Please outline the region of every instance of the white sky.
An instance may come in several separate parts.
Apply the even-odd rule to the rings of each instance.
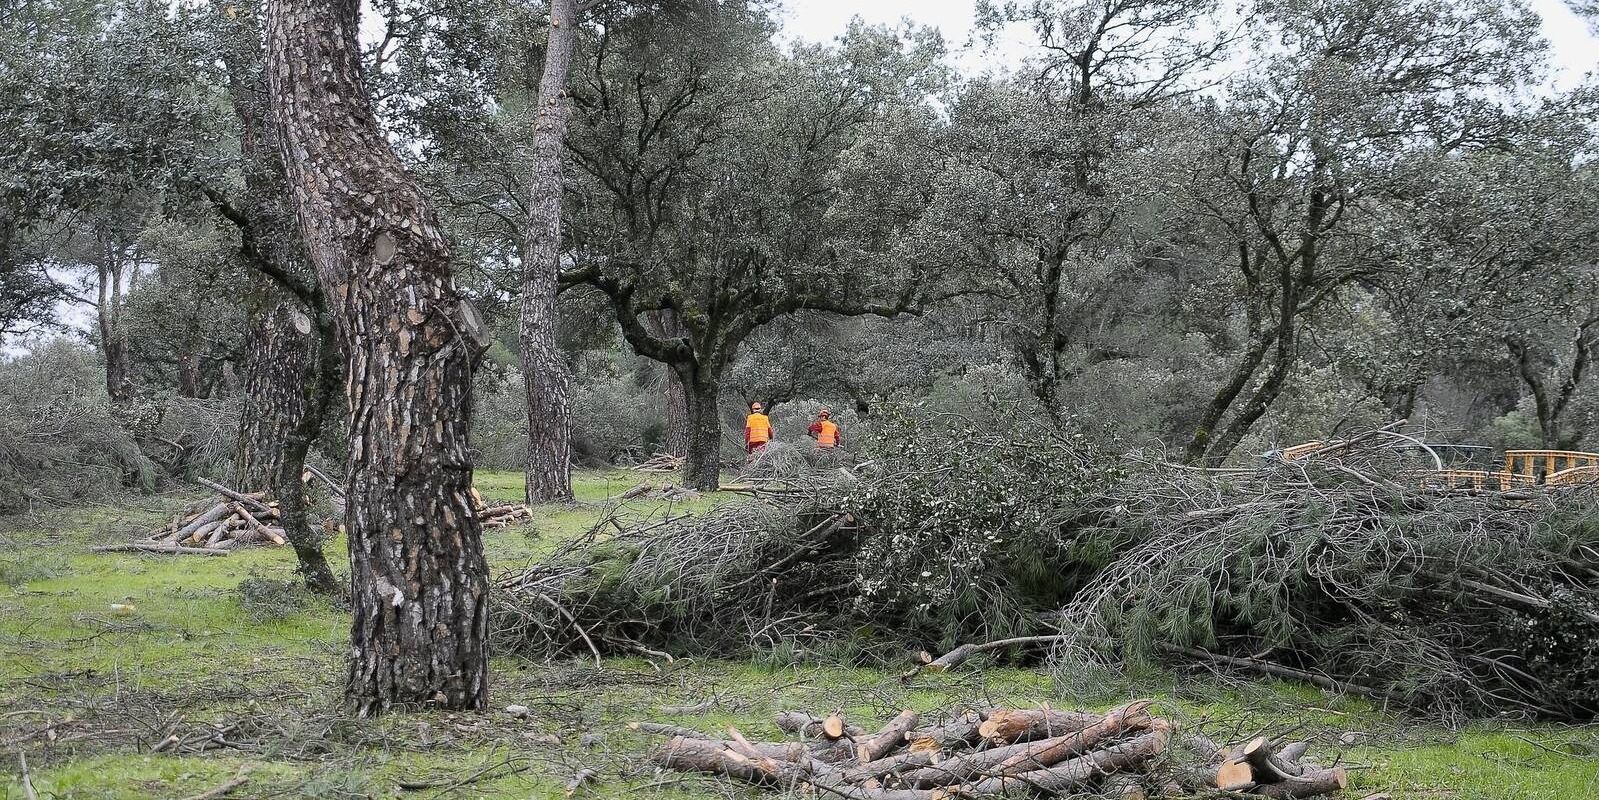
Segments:
[[[827,41],[843,32],[851,18],[858,15],[870,23],[895,23],[904,18],[940,29],[961,73],[974,74],[996,67],[1012,67],[1029,54],[1031,43],[1026,31],[1000,37],[993,51],[970,41],[975,0],[787,0],[782,15],[784,22],[783,37],[812,41]],[[1551,65],[1557,85],[1566,89],[1578,83],[1584,75],[1599,69],[1599,38],[1560,0],[1528,0],[1543,19],[1543,35],[1551,44]]]

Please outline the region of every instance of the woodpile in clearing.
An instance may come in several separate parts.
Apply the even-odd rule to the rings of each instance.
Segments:
[[[655,455],[648,459],[635,465],[631,468],[635,471],[654,473],[674,473],[683,469],[684,457],[664,453]]]
[[[199,483],[215,491],[216,495],[188,506],[168,523],[150,532],[146,538],[125,544],[96,547],[95,551],[136,551],[216,556],[225,555],[237,547],[258,544],[280,546],[287,543],[287,536],[279,521],[278,503],[267,499],[266,492],[244,493],[204,479],[198,479]]]
[[[637,722],[627,726],[634,731],[672,737],[650,757],[660,768],[725,776],[778,790],[803,789],[816,796],[871,800],[913,800],[1094,794],[1126,800],[1153,797],[1182,797],[1206,791],[1277,798],[1307,798],[1339,792],[1348,785],[1343,768],[1322,768],[1303,761],[1305,742],[1278,746],[1261,737],[1237,747],[1223,747],[1198,734],[1177,735],[1173,722],[1150,713],[1150,701],[1137,701],[1105,713],[1040,709],[997,709],[965,713],[929,724],[908,709],[874,731],[854,725],[839,715],[815,716],[801,712],[782,712],[774,719],[778,727],[797,739],[785,742],[750,742],[733,727],[721,738],[673,725]]]
[[[664,500],[678,502],[683,502],[697,500],[702,497],[701,493],[695,490],[670,484],[660,487],[656,487],[645,484],[639,484],[621,494],[617,499],[624,501],[641,499]]]
[[[488,504],[474,487],[470,492],[474,510],[483,528],[499,528],[531,522],[532,512],[529,506],[523,503],[506,503]]]

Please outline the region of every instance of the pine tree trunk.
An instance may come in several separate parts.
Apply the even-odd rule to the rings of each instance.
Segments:
[[[578,31],[574,0],[550,0],[551,23],[538,95],[538,110],[535,122],[527,236],[523,254],[519,338],[523,374],[528,400],[528,440],[526,472],[526,499],[529,504],[573,500],[570,475],[570,436],[567,370],[554,336],[562,224],[561,218],[563,146],[570,110],[566,92],[568,70]]]
[[[295,430],[303,423],[310,401],[308,394],[315,381],[315,353],[309,318],[293,301],[280,300],[259,314],[250,332],[244,374],[243,403],[235,453],[233,479],[237,488],[248,492],[269,488],[287,460],[285,445],[288,432]]]
[[[679,377],[684,385],[693,388],[687,395],[688,437],[682,480],[685,487],[705,491],[718,489],[720,482],[720,462],[722,431],[718,410],[720,381],[713,378],[696,380]]]
[[[321,352],[313,321],[292,301],[282,300],[260,315],[251,333],[243,391],[244,401],[234,465],[234,484],[246,491],[265,489],[279,502],[280,522],[298,560],[297,570],[310,590],[327,595],[338,594],[339,585],[322,550],[322,536],[312,527],[301,475],[309,448],[320,432],[326,407],[337,381],[337,354]]]
[[[300,225],[343,344],[349,419],[346,522],[351,550],[352,632],[346,703],[360,716],[407,708],[483,710],[487,702],[487,567],[469,493],[472,471],[467,438],[473,367],[488,343],[483,324],[453,285],[449,249],[431,209],[378,128],[362,78],[358,32],[359,0],[267,0],[268,79]]]

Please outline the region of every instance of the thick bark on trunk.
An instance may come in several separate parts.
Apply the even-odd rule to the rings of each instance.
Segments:
[[[470,493],[472,470],[467,438],[473,369],[487,342],[481,321],[452,284],[449,248],[424,197],[380,133],[363,81],[357,37],[359,4],[355,1],[267,0],[268,77],[287,169],[305,242],[336,320],[345,355],[349,426],[346,524],[350,540],[353,620],[346,702],[360,716],[402,708],[485,709],[487,701],[487,568]]]
[[[245,367],[242,410],[234,461],[233,485],[247,492],[269,488],[287,460],[285,449],[287,434],[300,426],[307,414],[315,384],[316,355],[309,317],[292,301],[284,299],[259,314],[251,331]]]
[[[328,595],[337,594],[340,588],[321,548],[321,535],[312,528],[301,475],[309,448],[320,432],[324,413],[338,376],[337,356],[332,347],[331,325],[325,337],[317,336],[312,320],[293,301],[283,300],[262,314],[252,334],[244,384],[245,407],[241,420],[234,469],[234,484],[248,491],[266,488],[279,503],[281,525],[298,558],[298,571],[311,590]],[[330,343],[326,348],[318,347],[321,340]]]
[[[690,388],[686,400],[689,422],[689,439],[684,462],[682,483],[685,487],[705,491],[719,488],[720,452],[722,432],[718,410],[720,383],[715,377],[696,380],[679,374],[679,379]]]
[[[538,94],[538,110],[535,122],[527,236],[523,254],[519,338],[528,412],[528,439],[526,472],[526,499],[529,504],[573,500],[570,473],[570,435],[567,370],[554,336],[562,230],[561,205],[563,190],[563,146],[570,110],[566,96],[567,74],[578,30],[574,0],[551,0],[549,33]]]
[[[185,350],[177,354],[177,393],[179,397],[192,398],[202,398],[198,357],[192,352]]]

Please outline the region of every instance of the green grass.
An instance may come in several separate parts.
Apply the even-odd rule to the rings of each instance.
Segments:
[[[155,498],[131,508],[82,509],[11,525],[0,565],[0,750],[26,750],[42,798],[169,798],[201,793],[243,774],[250,781],[236,796],[558,798],[568,776],[583,767],[599,768],[603,781],[588,797],[726,798],[727,786],[653,774],[640,760],[652,742],[624,730],[630,719],[665,720],[712,731],[733,724],[752,738],[776,738],[771,715],[781,709],[841,710],[863,722],[884,719],[903,707],[931,710],[961,703],[1040,703],[1107,707],[1134,695],[1133,687],[1105,684],[1090,696],[1069,696],[1043,672],[992,669],[921,678],[908,688],[881,670],[681,660],[665,666],[634,659],[548,664],[500,656],[493,661],[493,705],[524,704],[534,708],[530,718],[417,713],[359,722],[338,713],[347,617],[325,601],[298,602],[270,621],[244,611],[237,586],[249,577],[290,578],[294,559],[287,549],[252,549],[217,559],[87,553],[89,544],[126,539],[168,515],[182,498]],[[1155,676],[1138,682],[1136,694],[1156,697],[1163,714],[1240,736],[1297,725],[1317,742],[1311,753],[1355,764],[1353,796],[1384,790],[1396,798],[1582,798],[1599,796],[1599,738],[1591,728],[1479,726],[1458,732],[1415,725],[1354,701],[1326,697],[1313,688],[1273,681],[1231,685]],[[489,530],[484,545],[496,569],[513,568],[592,526],[604,501],[641,481],[636,472],[580,474],[575,506],[539,508],[532,526]],[[218,722],[238,723],[237,738],[260,746],[260,752],[152,753],[150,748],[168,734]],[[521,499],[521,475],[480,472],[477,487],[491,501]],[[709,698],[717,702],[698,713],[663,713],[661,706],[690,706]],[[402,781],[434,781],[436,789],[400,792]],[[730,499],[712,496],[688,505],[701,510]],[[131,616],[113,615],[111,603],[134,604]],[[19,782],[9,781],[4,797],[23,797]],[[485,779],[452,788],[448,784],[481,773]]]

